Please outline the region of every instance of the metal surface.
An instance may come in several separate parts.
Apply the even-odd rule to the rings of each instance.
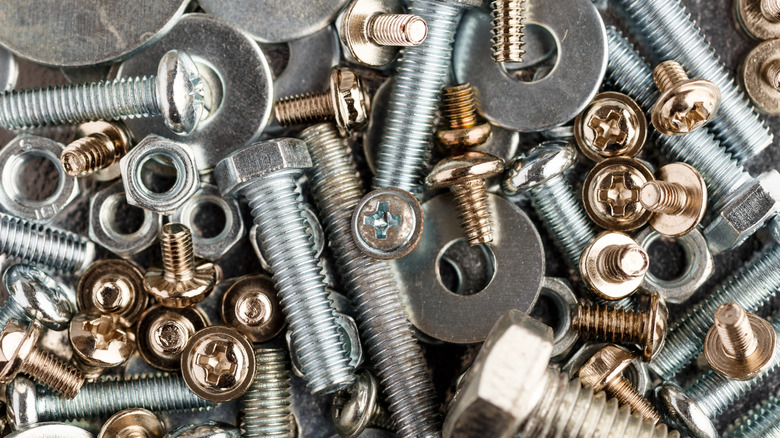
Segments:
[[[751,101],[759,111],[771,115],[780,115],[780,91],[776,85],[776,77],[771,76],[769,69],[774,63],[780,62],[780,57],[776,56],[780,48],[780,40],[772,40],[763,42],[751,50],[746,56],[739,70],[741,83]],[[780,28],[780,22],[777,27]]]
[[[624,233],[607,231],[599,234],[585,247],[581,256],[579,270],[583,280],[593,293],[602,299],[612,301],[624,298],[632,294],[641,284],[649,267],[649,257],[643,248],[636,243],[633,239]]]
[[[734,16],[737,23],[745,33],[749,37],[756,40],[770,40],[780,37],[780,23],[770,14],[764,13],[764,8],[761,3],[773,3],[765,0],[736,0],[734,3]]]
[[[721,93],[717,86],[708,80],[698,79],[689,79],[687,74],[681,65],[675,61],[670,60],[663,62],[655,67],[653,74],[656,85],[661,94],[653,107],[651,114],[651,122],[658,132],[665,135],[683,135],[701,128],[715,118],[721,103]]]
[[[364,363],[364,353],[356,321],[350,316],[338,311],[333,312],[338,331],[347,351],[346,355],[349,367],[353,369],[359,368]],[[290,352],[291,366],[293,372],[296,376],[306,379],[306,374],[302,366],[299,354],[295,350],[290,330],[284,333],[287,348]],[[329,296],[333,296],[333,292]]]
[[[152,367],[167,371],[178,371],[181,366],[181,354],[191,337],[198,331],[206,327],[208,323],[207,319],[198,309],[191,307],[180,309],[170,309],[157,304],[148,309],[141,315],[136,329],[138,350],[142,358]]]
[[[670,163],[659,168],[656,173],[656,181],[644,185],[640,190],[640,200],[643,206],[654,213],[649,220],[650,226],[658,232],[667,236],[679,236],[687,234],[695,230],[703,218],[706,211],[707,199],[707,191],[705,182],[699,173],[692,167],[683,163]]]
[[[101,375],[105,369],[118,366],[126,362],[134,351],[136,339],[134,333],[129,329],[130,323],[117,314],[92,314],[78,313],[71,321],[68,332],[77,366],[87,378],[94,379]]]
[[[116,313],[132,324],[134,324],[149,302],[149,297],[143,288],[143,275],[139,267],[133,263],[125,260],[109,259],[102,259],[90,265],[80,277],[77,288],[77,304],[82,313]]]
[[[371,191],[362,198],[354,208],[351,221],[351,234],[358,249],[366,255],[373,258],[385,260],[396,259],[404,256],[414,249],[422,236],[424,219],[421,207],[416,198],[408,192],[392,187],[386,187]]]
[[[647,397],[651,396],[654,385],[647,364],[642,361],[641,357],[635,357],[625,369],[623,375],[631,384],[643,397]],[[605,343],[601,343],[585,342],[562,366],[562,372],[572,378],[576,377],[580,368],[596,351],[609,344]]]
[[[104,423],[97,438],[130,438],[136,436],[139,438],[162,438],[165,433],[165,427],[161,420],[153,413],[145,409],[131,409],[118,412],[115,414]]]
[[[73,293],[64,285],[37,268],[28,265],[16,264],[7,268],[2,276],[3,285],[9,296],[3,304],[0,314],[0,327],[4,327],[10,318],[26,321],[36,320],[46,327],[53,330],[63,330],[71,319],[74,312],[74,306],[70,303]]]
[[[15,88],[19,72],[17,63],[13,55],[4,48],[0,46],[0,91],[4,91]]]
[[[7,437],[16,438],[94,438],[94,435],[79,427],[73,425],[62,423],[38,423],[11,433]]]
[[[559,323],[553,327],[554,339],[554,345],[551,360],[553,363],[566,358],[579,339],[579,333],[571,327],[572,321],[578,310],[578,300],[571,286],[567,280],[559,278],[545,277],[540,292],[539,300],[550,300],[557,311],[556,319]]]
[[[719,435],[713,423],[697,404],[685,394],[685,392],[674,383],[666,383],[658,387],[655,396],[661,409],[664,413],[665,419],[672,427],[683,430],[690,436],[694,438],[717,438]]]
[[[315,252],[315,257],[319,260],[319,264],[324,266],[327,264],[325,258],[322,257],[327,242],[324,231],[318,217],[313,208],[310,204],[304,202],[302,212],[307,228],[307,232],[311,237],[314,244]],[[248,237],[263,270],[267,272],[271,272],[270,265],[263,255],[260,246],[257,230],[257,225],[253,225],[250,230]]]
[[[223,422],[208,421],[203,423],[183,426],[167,434],[164,438],[241,438],[241,433],[238,428]]]
[[[292,412],[291,403],[289,365],[289,354],[286,349],[268,346],[255,346],[255,353],[257,370],[252,384],[241,399],[241,407],[242,415],[240,424],[243,437],[254,437],[271,436],[296,438],[300,435],[299,426]]]
[[[585,156],[596,162],[616,156],[622,156],[633,157],[641,151],[645,143],[647,135],[647,118],[641,108],[629,97],[623,94],[614,92],[602,92],[597,94],[584,110],[574,120],[574,135],[580,150]]]
[[[97,192],[89,200],[89,236],[94,242],[121,257],[128,258],[149,247],[157,240],[159,232],[162,226],[162,216],[154,211],[134,206],[130,206],[127,202],[125,189],[122,181],[119,181]],[[142,216],[142,221],[136,230],[126,234],[120,227],[126,217],[120,213],[128,209],[140,209]]]
[[[368,426],[373,425],[392,429],[393,425],[387,413],[379,403],[379,384],[369,372],[365,370],[356,375],[356,383],[336,394],[331,407],[331,418],[336,426],[336,430],[342,438],[358,438]]]
[[[227,289],[222,297],[222,307],[221,312],[223,321],[228,325],[240,331],[255,343],[267,342],[279,335],[286,325],[279,301],[271,278],[264,275],[255,275],[240,278]]]
[[[652,172],[640,162],[631,158],[615,157],[598,162],[588,173],[582,188],[582,195],[584,207],[590,218],[599,226],[608,230],[617,231],[627,231],[639,228],[648,221],[652,213],[643,207],[640,201],[640,189],[646,182],[655,180]]]
[[[119,161],[132,146],[132,137],[122,123],[98,121],[85,123],[79,126],[78,134],[80,138],[68,144],[62,152],[60,160],[65,171],[70,175],[79,177],[90,176],[99,181],[108,181],[120,177]]]
[[[776,339],[776,334],[770,323],[752,313],[747,313],[735,303],[725,303],[716,312],[713,325],[708,332],[704,342],[704,355],[710,367],[719,373],[727,377],[739,380],[748,380],[754,378],[768,368],[775,353]]]

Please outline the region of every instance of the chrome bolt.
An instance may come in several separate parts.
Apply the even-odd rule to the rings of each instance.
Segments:
[[[243,438],[279,436],[277,437],[290,437],[297,436],[296,431],[297,426],[290,406],[291,400],[288,365],[288,351],[282,348],[262,347],[255,347],[254,353],[256,358],[257,370],[252,383],[241,399],[241,410],[243,414],[240,426]]]
[[[776,392],[770,397],[756,406],[731,425],[723,435],[724,438],[764,438],[772,436],[777,430],[777,425],[780,424],[780,393]]]
[[[26,322],[36,320],[46,327],[55,330],[61,330],[65,328],[73,315],[73,307],[69,300],[68,293],[60,283],[48,275],[36,268],[26,265],[17,264],[7,268],[3,275],[3,282],[9,297],[0,308],[0,329],[4,328],[10,319],[14,319]]]
[[[353,385],[338,392],[333,399],[331,407],[331,417],[339,435],[343,438],[356,438],[362,434],[366,428],[374,426],[389,430],[394,430],[394,425],[388,413],[379,403],[378,384],[373,376],[368,371],[363,371],[356,376],[356,381]]]

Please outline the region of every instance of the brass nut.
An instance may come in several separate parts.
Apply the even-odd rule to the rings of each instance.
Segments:
[[[181,354],[192,336],[198,331],[206,327],[207,323],[206,317],[196,308],[192,307],[173,310],[157,304],[144,312],[140,318],[137,329],[137,340],[139,353],[148,364],[155,368],[167,371],[179,371]]]
[[[720,90],[714,83],[703,79],[689,79],[683,67],[675,61],[664,61],[654,69],[653,78],[661,93],[652,110],[651,122],[658,132],[665,135],[682,135],[701,128],[714,118],[720,108],[721,98]]]
[[[287,325],[271,278],[264,275],[241,277],[231,285],[223,295],[222,304],[222,319],[228,325],[238,330],[248,337],[252,342],[259,343],[266,342],[276,337]]]
[[[161,420],[152,412],[141,408],[125,409],[115,414],[104,423],[97,437],[98,438],[162,438],[165,434],[165,427]]]
[[[780,40],[774,39],[760,43],[750,51],[741,65],[739,76],[746,92],[758,110],[764,113],[774,115],[780,114]],[[776,24],[780,29],[780,23]]]
[[[84,372],[85,377],[92,379],[99,377],[108,368],[116,367],[126,362],[135,350],[135,335],[129,328],[129,323],[117,314],[92,314],[80,313],[72,319],[69,329],[69,337],[77,366]]]
[[[121,316],[133,325],[148,304],[149,296],[145,292],[143,284],[143,275],[139,267],[130,261],[115,259],[95,261],[84,273],[79,280],[77,288],[77,300],[78,308],[84,313],[113,313]]]
[[[649,169],[638,161],[630,158],[618,157],[604,160],[596,164],[588,174],[583,185],[583,192],[582,199],[588,216],[599,226],[608,230],[619,231],[627,231],[639,228],[648,221],[652,213],[643,207],[640,201],[640,190],[644,184],[655,179]]]
[[[654,213],[649,220],[650,226],[661,234],[674,237],[687,234],[696,228],[703,218],[706,211],[707,201],[707,189],[703,177],[692,167],[683,163],[670,163],[658,169],[656,173],[656,180],[647,182],[640,190],[640,201],[645,208]]]
[[[610,158],[619,156],[632,157],[640,152],[646,140],[647,134],[647,122],[645,114],[635,101],[625,94],[614,92],[603,92],[596,95],[591,103],[576,117],[573,130],[576,142],[583,154],[590,159],[597,162]]]
[[[599,297],[606,300],[618,300],[626,297],[633,293],[643,282],[649,266],[649,257],[644,249],[625,233],[607,231],[600,234],[584,249],[580,261],[580,273],[587,286]]]

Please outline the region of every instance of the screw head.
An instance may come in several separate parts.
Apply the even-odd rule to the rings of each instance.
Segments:
[[[11,298],[23,309],[29,318],[37,320],[46,327],[55,330],[64,330],[73,315],[73,307],[69,298],[69,293],[62,284],[39,269],[26,265],[17,264],[8,268],[3,275],[3,283]]]
[[[135,437],[152,438],[162,438],[165,434],[165,427],[161,420],[152,412],[141,408],[134,408],[121,411],[115,414],[104,423],[97,437],[98,438],[131,438]]]
[[[578,376],[583,385],[592,387],[595,392],[601,391],[607,386],[609,382],[621,375],[624,370],[629,366],[635,357],[632,353],[616,345],[608,344],[600,349],[584,363],[578,372]]]
[[[599,297],[606,300],[619,300],[632,294],[641,285],[649,265],[649,259],[645,250],[630,237],[624,233],[607,231],[600,234],[584,249],[580,261],[580,272],[584,282]],[[621,269],[631,276],[625,279],[614,279],[612,274],[602,266],[602,255],[607,251],[615,249],[617,247],[629,248],[633,250],[628,252],[619,260]]]
[[[368,91],[360,77],[353,71],[346,69],[335,67],[331,70],[329,91],[335,113],[335,122],[342,136],[349,136],[354,129],[359,129],[368,122],[370,111],[370,99]]]
[[[158,101],[165,124],[174,134],[185,135],[190,134],[195,128],[203,116],[204,109],[203,100],[204,93],[202,81],[196,65],[190,56],[182,52],[172,50],[163,55],[158,66],[156,86]]]
[[[159,305],[149,308],[140,318],[137,330],[137,339],[139,352],[146,362],[156,368],[168,371],[175,371],[179,369],[181,361],[181,354],[192,336],[207,325],[206,318],[198,309],[191,307],[174,310]]]
[[[37,322],[33,320],[26,329],[18,320],[10,319],[0,334],[0,384],[7,384],[17,375],[20,370],[22,364],[34,348],[42,330],[42,326]]]
[[[422,209],[417,199],[410,193],[404,190],[392,187],[386,187],[373,190],[363,197],[354,210],[351,222],[352,235],[357,246],[365,254],[373,258],[387,260],[400,258],[412,251],[416,246],[422,235],[424,219]]]
[[[502,188],[506,194],[513,195],[517,193],[545,183],[550,179],[561,174],[573,166],[576,161],[576,151],[567,141],[546,141],[528,152],[512,161],[503,174]]]
[[[677,184],[683,188],[687,196],[687,204],[684,210],[678,214],[655,213],[650,216],[649,223],[652,228],[661,234],[674,237],[687,234],[697,227],[703,218],[707,205],[707,191],[706,184],[699,172],[689,165],[682,163],[671,163],[660,167],[656,173],[656,180]],[[647,202],[647,195],[643,189],[640,193],[640,201],[645,205],[652,202]]]
[[[284,328],[286,324],[274,286],[273,282],[270,277],[263,275],[255,275],[241,278],[228,288],[222,298],[222,317],[226,324],[237,329],[248,337],[252,341],[256,343],[266,342],[276,337]]]
[[[599,226],[608,230],[621,231],[633,230],[642,226],[648,221],[652,213],[643,207],[640,201],[640,189],[647,182],[655,179],[650,170],[638,161],[630,158],[617,157],[604,160],[596,164],[588,174],[583,185],[583,202],[588,216]]]
[[[446,158],[442,160],[434,167],[426,178],[425,183],[427,188],[434,190],[448,187],[469,180],[477,178],[485,179],[503,172],[504,168],[504,159],[487,153],[476,151],[469,151],[461,155]]]
[[[192,306],[206,299],[221,278],[221,269],[213,263],[196,258],[193,278],[187,279],[170,279],[162,268],[156,267],[150,268],[145,275],[143,282],[145,290],[161,304],[168,307],[181,308]]]
[[[681,82],[675,85],[670,89],[665,91],[658,99],[652,110],[651,121],[656,130],[665,135],[683,135],[702,127],[714,118],[720,106],[721,100],[720,91],[716,85],[709,81],[701,79],[694,79]]]
[[[353,384],[337,393],[333,399],[331,407],[331,417],[339,435],[344,438],[356,438],[370,425],[372,413],[376,410],[377,402],[378,385],[375,378],[368,372],[364,370],[356,375],[356,379]]]
[[[772,39],[763,42],[751,50],[745,59],[739,71],[741,81],[749,97],[759,111],[768,114],[780,114],[780,90],[771,83],[767,77],[767,68],[780,60],[777,54],[780,52],[780,40]],[[774,26],[780,27],[780,22]]]
[[[657,388],[655,394],[655,398],[659,408],[664,414],[664,419],[671,427],[689,435],[700,438],[717,438],[719,435],[712,421],[701,408],[696,401],[692,399],[675,383],[667,382]]]
[[[135,349],[135,335],[129,328],[129,323],[117,314],[90,314],[80,313],[72,319],[69,330],[69,336],[74,353],[89,367],[107,368],[120,365],[128,359]],[[90,377],[100,374],[100,370],[96,370]]]
[[[723,341],[717,330],[717,319],[706,335],[704,346],[704,352],[708,363],[716,372],[729,378],[739,380],[750,380],[768,368],[775,354],[776,342],[776,333],[769,322],[752,313],[747,313],[746,316],[758,344],[752,354],[745,357],[733,357],[726,352],[723,345]],[[718,309],[718,313],[730,313],[725,308],[726,303]],[[734,315],[729,314],[725,316],[729,318]]]
[[[95,262],[86,270],[79,280],[77,288],[77,298],[78,308],[85,313],[115,313],[121,316],[131,323],[135,322],[146,307],[150,296],[145,293],[143,286],[143,275],[140,269],[131,261],[116,259],[109,259]]]
[[[635,101],[625,94],[614,92],[603,92],[596,95],[593,100],[582,113],[577,116],[574,123],[574,133],[577,144],[584,155],[594,161],[598,162],[604,159],[619,156],[633,157],[638,154],[646,141],[647,131],[647,122],[645,114]]]

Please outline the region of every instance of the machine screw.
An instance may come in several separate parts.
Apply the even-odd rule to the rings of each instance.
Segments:
[[[75,234],[41,225],[16,217],[0,213],[0,253],[4,254],[20,261],[43,266],[60,271],[67,272],[77,271],[91,262],[94,257],[94,243]]]
[[[733,302],[726,303],[719,307],[714,316],[714,325],[710,329],[705,339],[704,350],[705,356],[712,369],[721,374],[732,379],[745,380],[753,378],[768,366],[773,356],[776,343],[775,332],[769,322],[752,313],[746,313],[742,307]]]
[[[614,92],[603,92],[596,95],[593,100],[575,119],[573,131],[577,144],[584,155],[596,162],[616,156],[632,157],[638,154],[645,143],[647,135],[647,122],[645,114],[636,102],[627,95]]]
[[[223,296],[222,303],[222,318],[226,324],[237,329],[255,343],[267,342],[279,335],[286,325],[281,309],[281,305],[275,291],[271,278],[262,275],[244,277],[238,280],[227,289]]]
[[[572,322],[572,329],[577,330],[582,338],[588,340],[598,340],[623,344],[638,344],[642,349],[642,356],[645,362],[651,362],[663,349],[666,337],[668,312],[665,303],[656,295],[652,295],[645,310],[637,312],[631,309],[619,308],[609,308],[605,306],[599,306],[581,305]]]
[[[185,225],[178,223],[167,223],[162,228],[160,234],[160,243],[162,251],[162,268],[156,267],[150,268],[144,276],[144,289],[160,303],[165,306],[179,308],[188,307],[204,300],[210,293],[221,276],[221,270],[213,263],[196,259],[194,255],[191,231]]]
[[[6,325],[0,334],[0,344],[3,360],[0,364],[0,383],[7,384],[19,373],[27,375],[37,382],[63,394],[68,398],[74,398],[84,382],[84,376],[77,370],[62,362],[51,353],[39,349],[35,347],[42,330],[41,325],[34,321],[25,329],[18,321],[11,319]]]
[[[370,257],[383,260],[397,259],[403,257],[414,249],[422,236],[424,217],[419,201],[410,193],[394,187],[384,187],[370,192],[363,197],[355,208],[352,217],[352,235],[357,246],[362,252]]]
[[[644,397],[634,388],[629,380],[622,376],[623,371],[634,359],[635,355],[615,345],[606,345],[599,350],[587,361],[581,367],[578,372],[578,376],[583,385],[592,387],[594,392],[604,391],[624,404],[631,407],[632,411],[638,413],[646,419],[656,423],[661,421],[660,414],[656,411],[651,402]]]
[[[208,324],[205,317],[195,306],[181,309],[172,309],[157,305],[144,312],[139,319],[137,329],[137,341],[139,352],[145,361],[155,368],[167,371],[179,371],[181,354],[191,338],[196,332],[204,328]]]
[[[256,358],[257,370],[252,383],[241,399],[241,409],[243,413],[240,427],[242,431],[242,437],[248,438],[255,437],[283,436],[287,437],[298,436],[295,432],[297,428],[295,419],[291,410],[291,401],[288,365],[288,358],[289,354],[286,349],[270,347],[255,347],[254,353]]]
[[[525,44],[523,37],[525,10],[523,6],[526,0],[493,0],[490,4],[491,13],[493,18],[491,22],[492,28],[492,56],[496,63],[518,63],[523,62],[523,56],[525,52],[522,48]]]
[[[649,257],[645,250],[627,235],[619,232],[603,232],[596,237],[584,250],[580,260],[580,273],[583,280],[592,291],[602,299],[607,300],[619,300],[632,294],[641,284],[649,267]]]
[[[0,94],[0,125],[9,130],[56,124],[68,124],[102,120],[111,120],[162,115],[167,127],[176,134],[185,135],[193,131],[203,116],[204,108],[202,102],[204,93],[203,85],[196,65],[187,54],[173,50],[166,53],[159,62],[156,76],[115,79],[111,81],[63,86],[44,89],[13,90]]]
[[[356,380],[354,384],[336,393],[331,406],[331,417],[338,433],[343,438],[356,438],[361,435],[366,428],[373,426],[389,430],[394,430],[394,424],[388,413],[379,403],[378,384],[373,376],[366,370],[356,375]]]
[[[724,438],[764,438],[769,437],[776,433],[778,421],[780,423],[780,394],[776,393],[752,409],[731,425],[723,435]]]
[[[470,148],[478,146],[487,141],[492,132],[492,125],[486,122],[478,124],[477,102],[473,87],[469,83],[448,87],[444,87],[442,101],[443,107],[442,111],[449,129],[441,129],[436,131],[435,137],[448,154],[460,154]]]
[[[692,75],[714,82],[723,98],[719,114],[712,122],[709,128],[734,159],[741,163],[759,153],[771,144],[773,136],[763,122],[752,108],[747,98],[739,89],[700,30],[693,21],[684,5],[678,0],[619,0],[618,4],[625,13],[649,50],[653,50],[658,59],[675,60],[686,67]],[[610,56],[610,64],[614,63]]]
[[[77,289],[77,298],[78,308],[85,313],[119,314],[130,323],[134,324],[142,312],[146,309],[149,297],[143,286],[144,277],[139,267],[129,261],[117,259],[104,259],[91,264],[80,277]]]
[[[24,322],[36,320],[46,327],[55,330],[63,330],[71,319],[73,315],[73,308],[68,298],[69,294],[59,282],[36,268],[26,265],[17,264],[7,268],[3,275],[3,283],[9,296],[0,309],[0,328],[4,327],[11,318]]]
[[[118,162],[127,152],[130,147],[130,136],[128,131],[120,124],[101,121],[83,123],[78,129],[82,137],[69,144],[63,151],[60,158],[63,168],[68,175],[80,177],[88,176],[98,171],[106,168]]]
[[[116,314],[88,314],[80,313],[74,317],[70,324],[69,333],[70,342],[74,353],[73,357],[77,366],[84,374],[86,378],[91,379],[97,378],[108,368],[116,367],[126,362],[135,350],[135,335],[129,328],[130,324],[120,316]]]
[[[654,69],[653,78],[661,94],[654,106],[652,112],[652,123],[656,130],[665,135],[682,135],[701,128],[712,120],[716,115],[721,103],[720,91],[714,83],[701,79],[691,80],[681,65],[675,61],[668,60],[661,63]]]
[[[761,43],[751,50],[745,58],[739,71],[742,84],[753,104],[763,113],[774,115],[780,114],[780,102],[777,97],[780,92],[780,60],[777,55],[780,44],[775,38]],[[775,26],[780,27],[780,23]]]
[[[118,412],[107,420],[103,425],[97,437],[98,438],[162,438],[165,434],[165,427],[161,420],[153,413],[145,409],[139,409],[135,408]]]
[[[669,236],[680,236],[688,233],[695,229],[701,221],[706,211],[707,201],[707,190],[705,182],[699,173],[692,167],[683,163],[670,163],[657,170],[656,180],[647,182],[640,188],[639,199],[644,208],[654,213],[649,220],[650,226],[661,234]]]
[[[432,190],[447,188],[453,193],[461,222],[461,226],[464,230],[471,246],[493,242],[492,223],[487,194],[487,178],[503,173],[504,167],[504,160],[491,154],[475,151],[470,151],[460,155],[443,159],[435,166],[427,177],[425,183],[426,187]]]
[[[363,190],[356,172],[349,146],[340,138],[332,125],[322,124],[304,130],[300,136],[308,143],[314,165],[311,177],[313,193],[334,253],[343,282],[355,308],[363,340],[383,387],[400,436],[406,437],[436,435],[440,430],[440,421],[436,407],[433,383],[427,371],[422,353],[416,341],[400,300],[398,289],[389,266],[386,262],[370,258],[359,250],[350,232],[353,210],[357,207]]]
[[[589,217],[598,225],[608,230],[621,231],[628,231],[636,229],[645,224],[649,219],[651,212],[643,208],[640,199],[640,187],[655,178],[648,168],[635,159],[624,157],[616,157],[601,161],[594,166],[588,174],[582,188],[583,193],[582,198],[585,209]]]
[[[331,72],[329,89],[324,92],[286,97],[279,100],[274,104],[275,117],[279,124],[284,126],[312,122],[334,120],[342,136],[349,136],[353,129],[360,128],[367,122],[369,115],[370,98],[367,89],[358,75],[351,70],[334,67]]]

